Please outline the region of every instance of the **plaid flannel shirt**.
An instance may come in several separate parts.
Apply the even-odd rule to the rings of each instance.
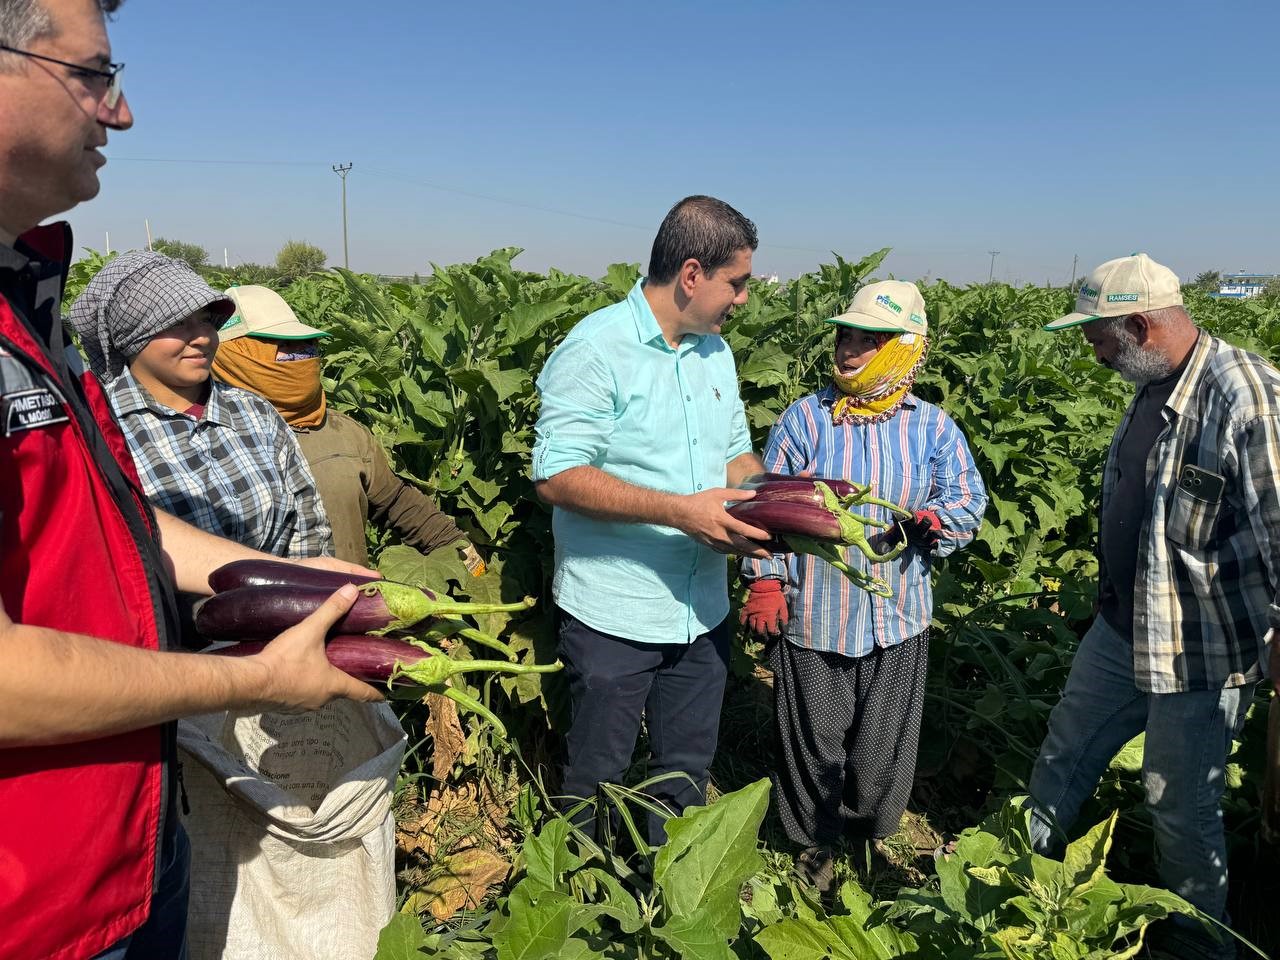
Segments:
[[[1269,626],[1280,626],[1280,610],[1275,603],[1280,561],[1280,372],[1261,358],[1202,332],[1163,412],[1168,425],[1155,441],[1147,463],[1148,489],[1154,491],[1152,511],[1143,521],[1134,590],[1134,671],[1137,688],[1152,694],[1239,686],[1261,679],[1265,668],[1264,639]],[[1132,404],[1118,427],[1103,471],[1102,510],[1116,484],[1118,443],[1132,417]]]
[[[331,527],[319,499],[315,479],[290,429],[268,401],[252,393],[214,381],[204,413],[198,420],[157,403],[126,370],[109,385],[107,393],[125,434],[147,496],[153,505],[206,531],[273,555],[297,558],[333,554]]]

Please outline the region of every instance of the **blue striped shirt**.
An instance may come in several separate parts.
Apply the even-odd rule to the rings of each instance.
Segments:
[[[832,424],[831,407],[836,397],[834,386],[791,404],[771,431],[763,460],[770,472],[837,477],[872,486],[874,495],[912,510],[929,509],[938,513],[944,529],[935,556],[945,556],[971,542],[987,503],[985,489],[964,436],[952,420],[937,407],[910,394],[892,418],[868,425]],[[929,555],[910,546],[895,560],[869,568],[889,583],[894,595],[886,600],[863,591],[823,560],[807,555],[775,556],[771,561],[743,560],[743,574],[749,579],[772,576],[789,582],[791,614],[784,636],[799,646],[855,657],[866,655],[876,647],[894,646],[926,629],[933,613]],[[863,507],[857,512],[888,520],[888,511],[881,507]],[[850,550],[851,562],[870,567],[856,550]]]

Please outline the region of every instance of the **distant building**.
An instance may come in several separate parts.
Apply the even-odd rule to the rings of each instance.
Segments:
[[[1220,277],[1220,285],[1215,297],[1240,299],[1253,297],[1262,294],[1267,286],[1278,278],[1278,274],[1240,273],[1224,274]]]

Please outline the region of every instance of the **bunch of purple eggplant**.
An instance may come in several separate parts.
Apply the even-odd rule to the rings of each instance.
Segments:
[[[872,495],[871,487],[838,478],[806,477],[767,473],[748,478],[739,487],[755,491],[755,497],[730,506],[727,511],[737,518],[768,531],[773,539],[765,546],[773,551],[810,554],[824,559],[860,588],[881,597],[892,597],[887,581],[851,564],[848,547],[854,547],[870,563],[882,563],[895,559],[906,547],[906,537],[900,537],[897,544],[880,553],[871,543],[866,529],[889,530],[894,523],[856,512],[858,507],[877,506],[902,519],[910,519],[913,514],[899,506]]]
[[[507,732],[498,718],[479,701],[448,683],[452,676],[473,672],[521,674],[555,672],[563,666],[558,662],[543,665],[516,663],[517,653],[499,639],[471,627],[459,616],[528,610],[536,604],[532,597],[513,603],[463,603],[427,589],[384,579],[314,569],[280,561],[242,560],[222,566],[209,576],[215,593],[198,604],[195,613],[195,629],[208,640],[237,642],[211,651],[219,655],[242,656],[259,652],[270,639],[293,626],[320,607],[333,592],[348,582],[356,586],[361,594],[326,639],[326,656],[333,665],[358,679],[413,689],[415,696],[425,692],[442,693],[464,708],[483,716],[504,738]],[[507,660],[454,659],[423,641],[459,637],[501,652]]]

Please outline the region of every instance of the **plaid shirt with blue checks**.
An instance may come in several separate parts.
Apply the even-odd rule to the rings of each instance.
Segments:
[[[198,420],[157,403],[126,369],[106,390],[125,435],[150,503],[203,530],[276,556],[299,558],[333,554],[331,527],[318,495],[315,479],[290,429],[269,402],[253,393],[214,381],[203,415]]]

